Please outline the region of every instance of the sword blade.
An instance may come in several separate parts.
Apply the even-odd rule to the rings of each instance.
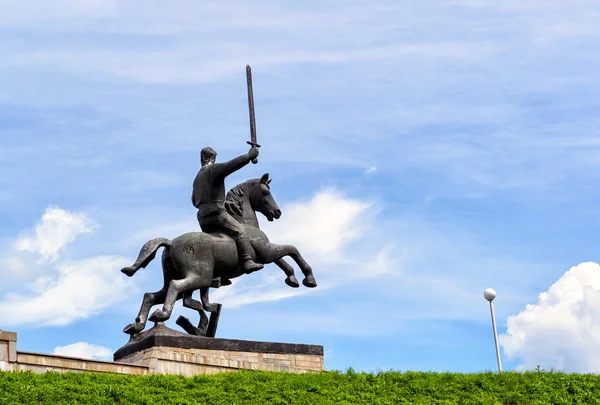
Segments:
[[[252,76],[251,69],[249,65],[247,65],[246,68],[247,83],[248,95],[249,117],[250,121],[250,132],[251,142],[256,145],[257,141],[256,136],[256,126],[255,119],[254,100],[253,95]]]

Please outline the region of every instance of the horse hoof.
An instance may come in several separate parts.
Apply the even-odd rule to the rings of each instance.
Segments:
[[[122,269],[121,268],[121,272],[128,276],[128,277],[132,277],[136,272],[137,270],[130,266],[131,267],[126,267]]]
[[[140,332],[144,329],[144,325],[143,325],[140,323],[134,323],[127,325],[123,330],[124,333],[132,335]]]
[[[297,279],[293,274],[292,276],[290,276],[285,279],[285,283],[289,286],[293,288],[297,288],[299,287],[299,283]]]
[[[303,279],[303,285],[309,288],[313,288],[318,286],[317,285],[315,278],[312,276],[308,276]]]
[[[168,319],[167,313],[161,310],[156,310],[149,318],[150,321],[155,322],[163,322]]]

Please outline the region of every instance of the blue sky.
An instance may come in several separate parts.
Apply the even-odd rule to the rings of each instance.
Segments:
[[[0,0],[0,234],[0,328],[19,332],[19,350],[67,353],[105,358],[128,341],[121,329],[135,318],[144,292],[158,290],[162,282],[158,260],[129,280],[118,269],[133,262],[142,244],[153,237],[172,237],[198,228],[189,196],[203,146],[211,145],[223,160],[245,152],[249,135],[244,66],[252,65],[260,160],[228,178],[227,187],[268,172],[283,216],[275,223],[260,222],[274,243],[295,243],[315,270],[319,288],[290,290],[281,271],[272,265],[212,294],[224,306],[219,328],[220,337],[323,344],[327,369],[479,371],[496,369],[488,306],[481,293],[490,286],[499,292],[495,304],[505,369],[544,367],[583,372],[600,370],[600,315],[593,304],[600,301],[600,251],[597,244],[600,159],[598,53],[600,7],[593,2],[525,1],[346,1],[230,1],[227,7],[210,1],[40,1],[26,7],[21,2]],[[172,319],[187,312],[178,307]]]

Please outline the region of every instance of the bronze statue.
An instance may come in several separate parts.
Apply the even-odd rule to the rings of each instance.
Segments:
[[[213,279],[219,278],[230,279],[246,274],[244,267],[240,265],[235,240],[223,233],[190,232],[179,236],[171,241],[165,238],[152,239],[143,246],[135,263],[121,270],[125,274],[131,277],[141,268],[146,267],[154,258],[158,249],[163,246],[162,263],[164,282],[162,289],[156,292],[144,294],[143,302],[136,321],[124,329],[124,333],[133,334],[141,332],[145,327],[147,319],[155,322],[162,322],[170,318],[175,301],[182,298],[184,307],[211,312],[217,312],[217,305],[209,302],[209,289],[213,285]],[[247,181],[235,187],[227,194],[227,213],[240,223],[243,230],[248,236],[249,242],[253,249],[249,253],[253,261],[262,264],[275,263],[287,274],[286,283],[294,288],[299,286],[292,267],[281,258],[289,255],[298,265],[304,275],[303,284],[307,287],[316,287],[316,281],[311,268],[294,245],[277,245],[270,242],[267,237],[259,228],[256,212],[261,212],[270,221],[280,218],[281,213],[270,191],[270,181],[267,173],[260,178]],[[201,303],[191,298],[194,290],[201,290]],[[157,310],[147,318],[151,306],[164,303],[162,309]]]
[[[262,269],[264,264],[275,263],[284,271],[286,284],[295,288],[300,287],[293,269],[282,257],[289,256],[296,262],[304,275],[303,285],[312,288],[317,286],[312,270],[294,245],[274,245],[259,228],[256,212],[260,212],[270,221],[280,218],[281,212],[271,193],[269,175],[265,174],[259,179],[252,179],[238,185],[225,194],[225,177],[251,162],[256,163],[260,146],[256,142],[256,133],[250,69],[247,65],[248,95],[251,134],[250,151],[225,163],[217,163],[215,150],[206,146],[201,152],[201,167],[193,183],[192,203],[198,209],[197,218],[203,232],[192,232],[181,235],[172,240],[161,238],[152,239],[144,244],[134,264],[121,270],[125,275],[132,277],[140,268],[144,268],[155,258],[158,248],[164,247],[162,255],[162,268],[164,276],[164,285],[158,292],[145,293],[139,313],[134,322],[124,328],[125,334],[136,335],[143,330],[148,319],[154,322],[163,322],[170,318],[175,302],[183,298],[183,306],[199,311],[200,321],[197,328],[192,326],[187,318],[181,317],[176,322],[189,333],[202,336],[214,337],[221,304],[209,303],[209,287],[217,288],[231,284],[230,279]],[[162,309],[158,309],[148,318],[149,310],[156,304],[163,304]],[[200,290],[201,301],[193,300],[192,295],[195,290]],[[204,310],[211,313],[210,325]]]

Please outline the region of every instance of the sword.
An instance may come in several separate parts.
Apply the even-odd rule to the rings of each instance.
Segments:
[[[256,133],[256,128],[255,117],[254,104],[252,82],[252,78],[251,69],[249,65],[247,65],[246,68],[247,83],[248,95],[249,117],[250,121],[250,132],[251,140],[246,142],[252,146],[258,148],[261,146],[257,144]],[[257,158],[252,159],[252,163],[256,164],[258,162]]]

